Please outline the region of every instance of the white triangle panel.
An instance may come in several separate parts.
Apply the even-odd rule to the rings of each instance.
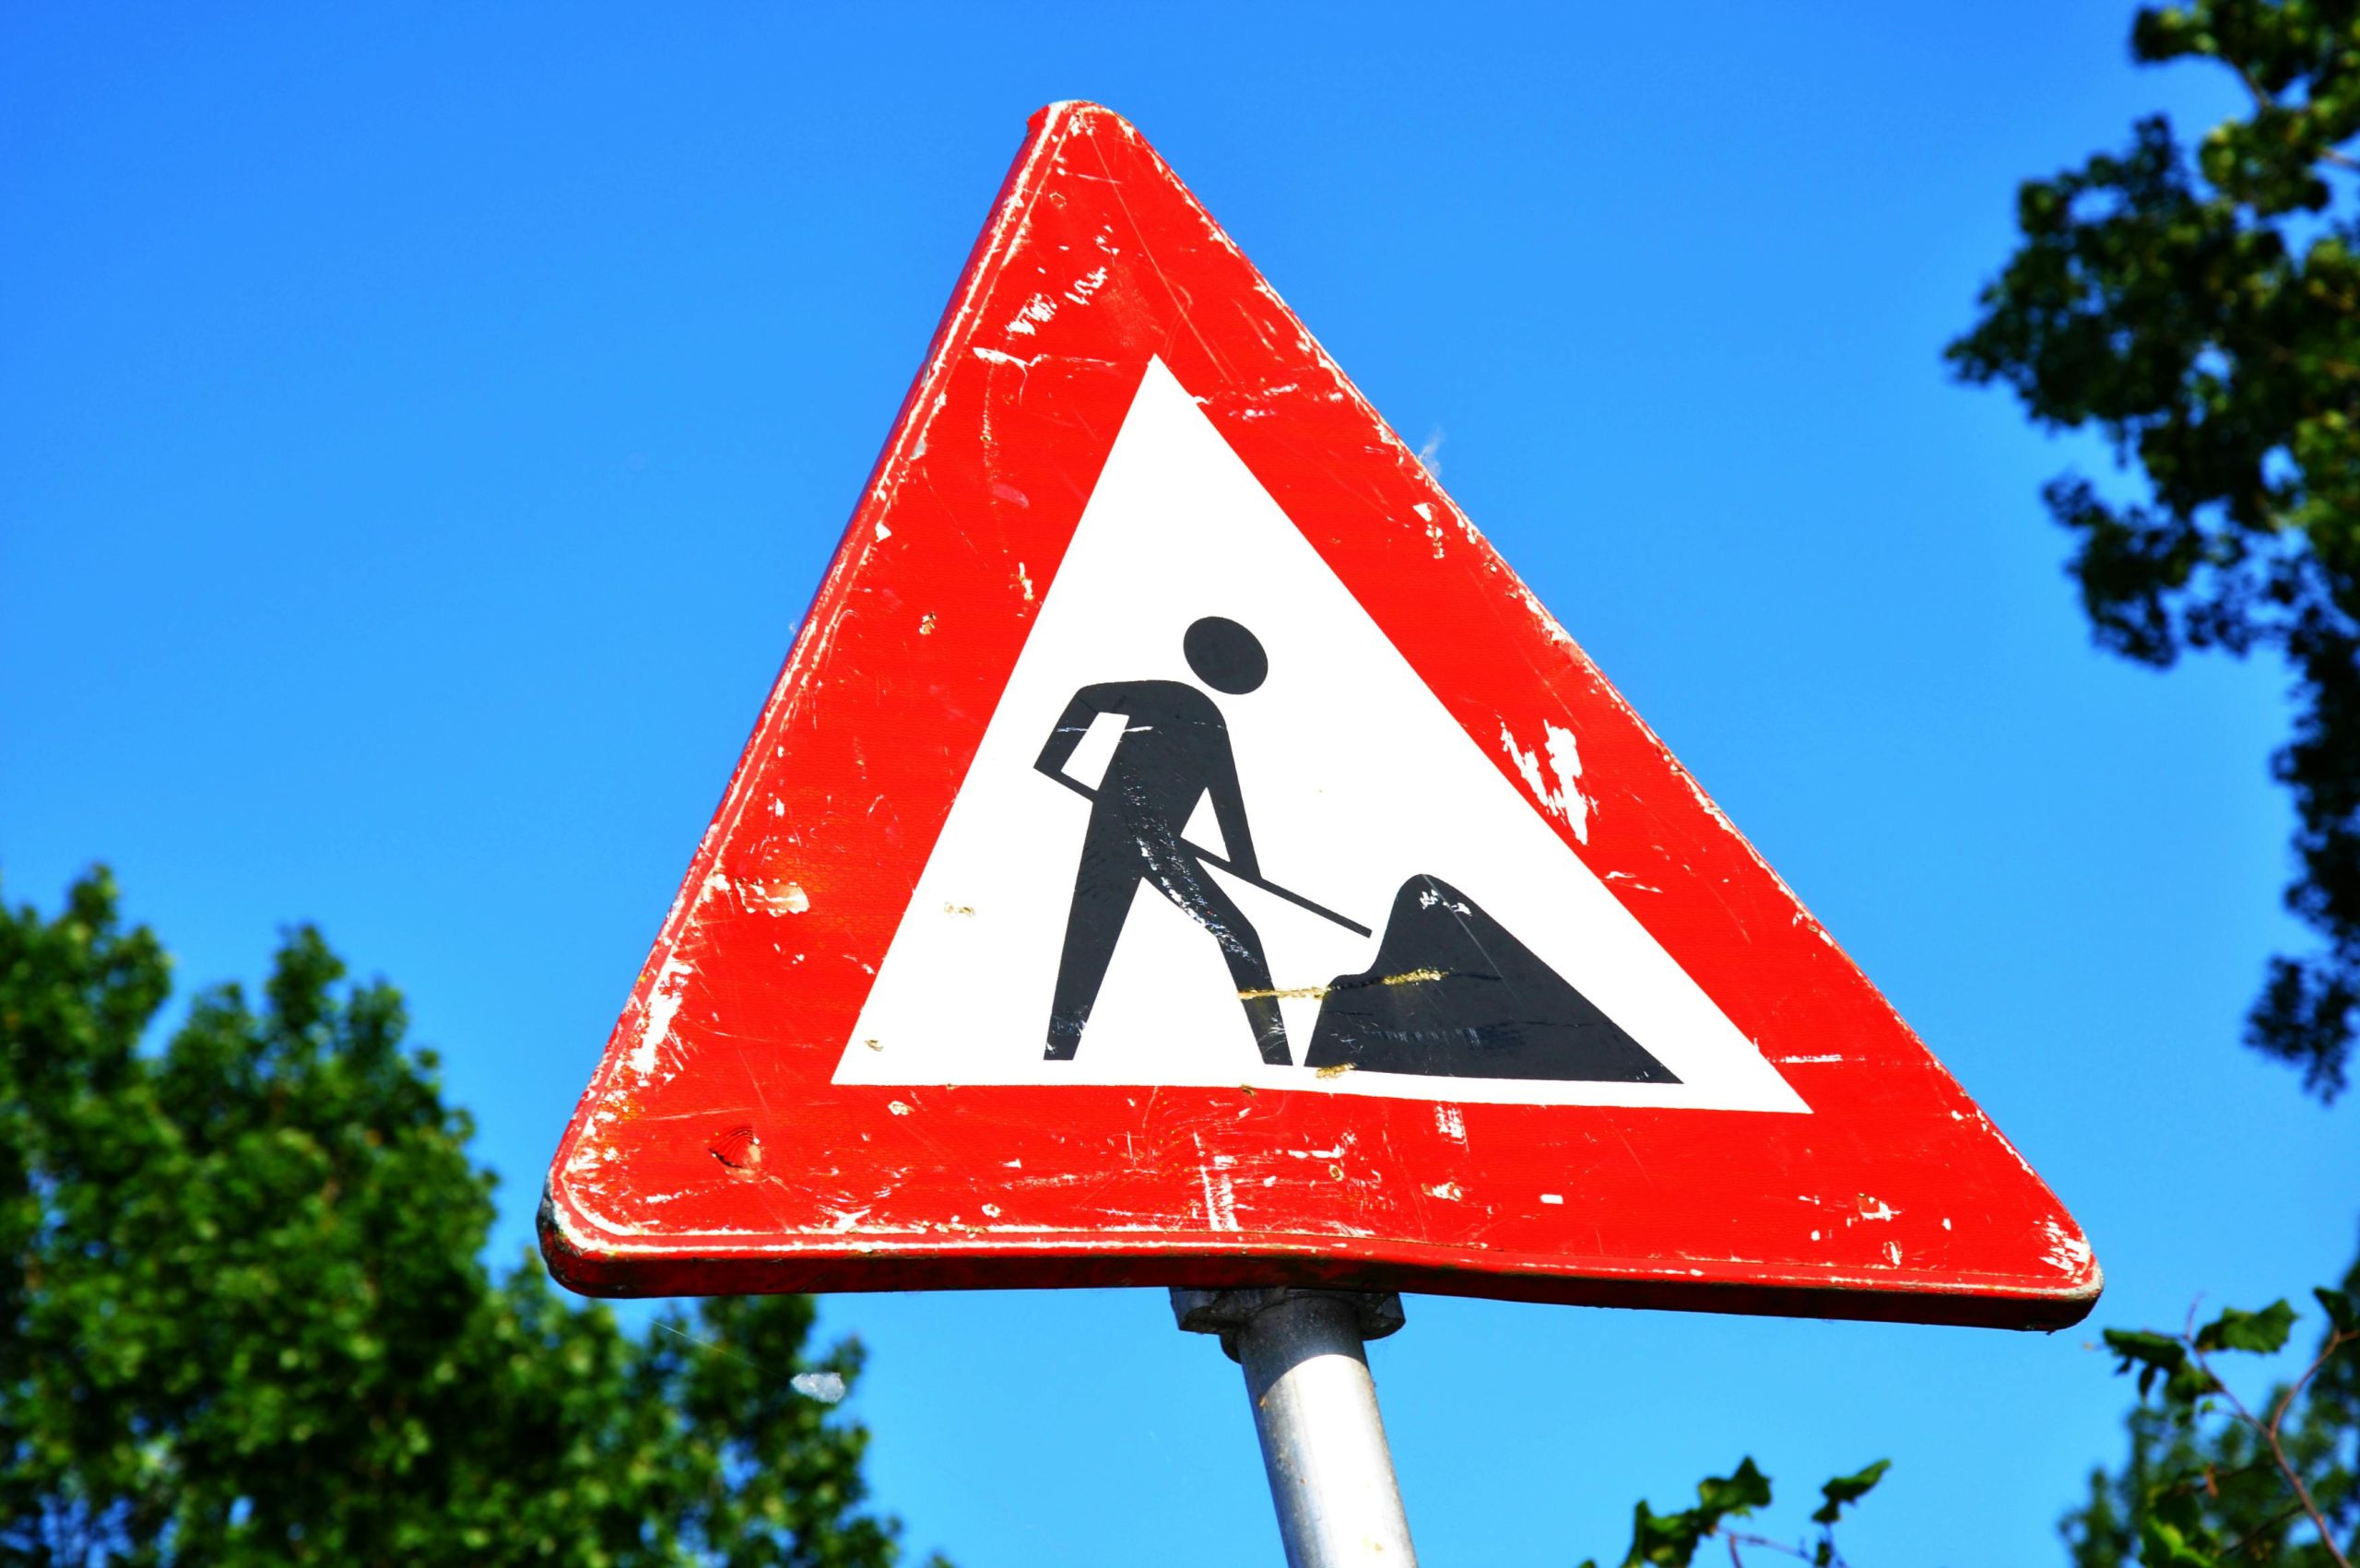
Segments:
[[[1150,364],[835,1071],[837,1083],[1222,1085],[1420,1099],[1794,1112],[1810,1107],[1587,868],[1451,715],[1255,478],[1160,360]],[[1035,770],[1035,760],[1078,690],[1109,681],[1197,681],[1182,651],[1190,624],[1217,615],[1248,627],[1268,652],[1268,679],[1243,696],[1210,692],[1226,725],[1262,876],[1375,930],[1364,937],[1233,877],[1212,872],[1259,934],[1298,1063],[1330,981],[1370,968],[1398,889],[1422,873],[1457,888],[1610,1018],[1679,1080],[1632,1083],[1314,1070],[1265,1063],[1216,940],[1188,914],[1140,883],[1076,1055],[1047,1060],[1044,1045],[1090,802]],[[1122,735],[1102,717],[1064,770],[1094,788]],[[1206,796],[1189,818],[1187,837],[1216,853],[1225,849]]]

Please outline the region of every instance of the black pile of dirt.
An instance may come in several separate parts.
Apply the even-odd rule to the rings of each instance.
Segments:
[[[1433,877],[1421,875],[1404,883],[1397,895],[1375,963],[1365,973],[1336,978],[1321,1006],[1304,1066],[1449,1077],[1668,1083],[1680,1080],[1609,1017],[1456,889]]]

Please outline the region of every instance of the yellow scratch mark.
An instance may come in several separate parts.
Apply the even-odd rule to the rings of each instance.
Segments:
[[[1319,1067],[1315,1070],[1315,1076],[1321,1079],[1333,1079],[1353,1070],[1355,1064],[1347,1062]]]
[[[1236,992],[1239,1000],[1271,999],[1324,999],[1338,988],[1331,985],[1315,985],[1295,988],[1245,989]],[[1446,972],[1436,969],[1424,968],[1381,977],[1375,983],[1388,986],[1438,981],[1446,977]]]

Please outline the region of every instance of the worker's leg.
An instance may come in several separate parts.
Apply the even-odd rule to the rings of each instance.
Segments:
[[[1218,940],[1261,1056],[1268,1065],[1289,1066],[1292,1060],[1275,984],[1257,933],[1233,900],[1198,865],[1166,862],[1153,881],[1168,899],[1192,917]]]
[[[1045,1059],[1068,1061],[1075,1056],[1143,872],[1135,846],[1123,841],[1111,843],[1094,831],[1085,844],[1069,912],[1046,1037]]]

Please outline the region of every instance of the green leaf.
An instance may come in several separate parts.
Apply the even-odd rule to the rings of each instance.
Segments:
[[[1688,1568],[1700,1544],[1715,1533],[1725,1518],[1743,1515],[1771,1502],[1771,1484],[1749,1456],[1728,1477],[1707,1478],[1698,1483],[1698,1505],[1681,1512],[1658,1516],[1643,1500],[1634,1507],[1633,1541],[1622,1568]]]
[[[2311,1292],[2320,1303],[2334,1328],[2341,1333],[2360,1330],[2360,1309],[2356,1309],[2352,1295],[2346,1291],[2319,1286]]]
[[[1824,1503],[1811,1515],[1813,1522],[1831,1527],[1837,1521],[1844,1507],[1855,1503],[1874,1488],[1889,1469],[1892,1461],[1881,1459],[1852,1474],[1830,1479],[1822,1488]]]
[[[2193,1344],[2200,1352],[2224,1350],[2271,1354],[2284,1348],[2296,1315],[2288,1303],[2282,1299],[2255,1314],[2233,1308],[2225,1309],[2219,1317],[2198,1331]]]
[[[2177,1339],[2154,1332],[2107,1328],[2102,1334],[2107,1349],[2118,1357],[2117,1375],[2136,1372],[2139,1396],[2145,1397],[2157,1379],[2177,1373],[2188,1360],[2187,1349]]]
[[[2146,1496],[2147,1511],[2141,1526],[2142,1568],[2216,1568],[2221,1542],[2205,1520],[2195,1491],[2189,1484],[2166,1482],[2149,1489]]]
[[[1749,1456],[1743,1459],[1736,1471],[1727,1478],[1708,1478],[1698,1484],[1700,1509],[1714,1515],[1717,1525],[1720,1516],[1747,1515],[1755,1507],[1768,1506],[1772,1497],[1770,1481]]]

